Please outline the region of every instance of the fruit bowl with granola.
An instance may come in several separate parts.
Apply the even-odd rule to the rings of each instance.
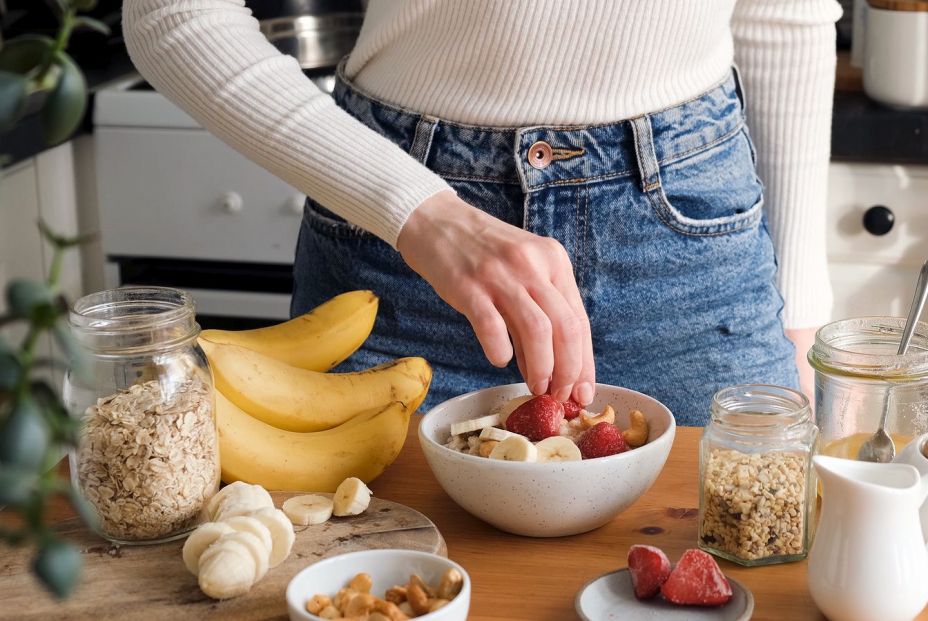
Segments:
[[[455,502],[471,514],[509,533],[541,537],[562,536],[586,532],[609,522],[641,496],[653,484],[668,457],[675,433],[675,418],[663,404],[647,395],[623,388],[598,383],[594,401],[584,409],[570,403],[561,404],[546,396],[532,398],[524,383],[485,389],[457,397],[438,405],[424,416],[418,434],[428,464],[441,486]]]

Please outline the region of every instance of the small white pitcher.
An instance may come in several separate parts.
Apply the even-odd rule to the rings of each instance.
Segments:
[[[832,621],[912,621],[928,603],[928,556],[919,521],[919,509],[928,494],[928,477],[923,479],[916,468],[907,464],[883,464],[862,462],[816,455],[812,462],[822,482],[822,511],[808,563],[809,590],[818,607]]]
[[[894,459],[894,463],[903,463],[913,465],[920,473],[923,479],[928,479],[928,458],[924,454],[922,448],[928,440],[928,434],[924,434],[912,440]],[[928,500],[922,504],[920,514],[922,531],[925,541],[928,542]]]

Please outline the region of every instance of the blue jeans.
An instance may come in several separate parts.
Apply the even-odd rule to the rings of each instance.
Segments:
[[[762,209],[763,186],[758,178],[736,74],[718,86],[687,103],[629,120],[589,126],[497,128],[468,126],[397,108],[362,93],[342,75],[333,94],[340,106],[369,127],[387,137],[449,182],[463,200],[506,222],[560,241],[568,251],[590,320],[595,351],[597,381],[627,387],[652,395],[667,405],[682,425],[705,425],[712,396],[719,388],[739,383],[758,382],[798,387],[793,347],[784,334],[780,317],[783,301],[775,285],[776,260]],[[434,377],[426,408],[470,390],[522,380],[514,364],[500,370],[487,362],[467,320],[439,298],[389,245],[310,200],[306,206],[297,246],[291,314],[300,314],[346,290],[371,289],[381,297],[379,316],[368,342],[338,370],[362,369],[398,356],[421,355],[433,365]],[[550,146],[550,163],[530,162],[539,142]]]

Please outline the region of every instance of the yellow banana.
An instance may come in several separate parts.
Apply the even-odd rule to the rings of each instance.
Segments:
[[[202,344],[212,368],[217,388],[242,410],[263,422],[283,430],[305,432],[328,429],[343,423],[364,410],[381,407],[393,401],[401,401],[413,411],[421,405],[431,380],[431,368],[423,358],[401,358],[366,370],[353,373],[323,373],[297,368],[236,345],[220,345],[204,340]]]
[[[305,314],[283,323],[263,328],[239,331],[206,330],[201,333],[201,339],[209,342],[242,346],[294,366],[315,371],[327,371],[347,358],[363,344],[372,330],[378,309],[378,298],[372,291],[352,291],[335,297]]]
[[[270,490],[333,492],[344,479],[355,476],[366,483],[377,477],[399,454],[406,440],[408,425],[413,409],[400,402],[394,402],[361,413],[340,426],[320,432],[300,433],[281,430],[250,417],[217,390],[216,395],[216,409],[219,434],[222,479],[226,482],[241,481],[261,485]]]

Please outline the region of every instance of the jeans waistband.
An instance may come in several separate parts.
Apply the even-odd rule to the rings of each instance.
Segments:
[[[333,95],[338,105],[368,126],[394,142],[439,175],[449,180],[519,183],[526,193],[551,186],[579,184],[635,175],[646,192],[660,186],[660,167],[707,148],[739,132],[744,124],[744,102],[736,69],[718,85],[689,101],[635,118],[608,123],[572,126],[485,127],[459,123],[408,110],[380,100],[364,92],[345,76],[342,63],[339,67]]]

